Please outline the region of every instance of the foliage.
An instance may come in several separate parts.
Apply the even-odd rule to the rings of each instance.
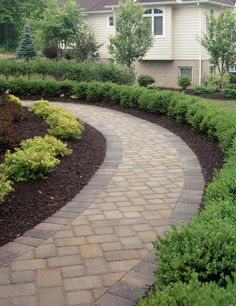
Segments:
[[[225,88],[224,91],[224,96],[227,98],[235,99],[236,97],[236,89],[230,88]]]
[[[71,153],[66,144],[64,144],[59,140],[51,136],[46,135],[45,137],[36,137],[32,139],[23,141],[20,146],[20,147],[16,149],[14,153],[7,151],[4,161],[0,166],[0,169],[8,179],[18,182],[32,180],[36,180],[40,178],[45,178],[46,173],[47,173],[57,165],[61,162],[57,157],[67,155]]]
[[[94,59],[98,57],[99,56],[98,51],[102,44],[98,44],[95,39],[94,34],[90,32],[88,25],[84,23],[80,23],[77,28],[75,35],[75,40],[73,46],[72,44],[73,51],[72,56],[77,60],[82,61]]]
[[[91,81],[112,82],[120,84],[132,84],[135,78],[133,70],[127,68],[122,66],[104,62],[96,63],[87,61],[79,63],[73,61],[61,60],[57,61],[42,59],[38,59],[36,60],[32,60],[29,62],[9,61],[5,60],[0,60],[0,70],[2,75],[8,80],[10,76],[15,77],[24,76],[28,76],[28,79],[30,79],[32,75],[40,75],[44,81],[47,75],[60,80],[69,79],[74,80],[79,82],[86,81]]]
[[[211,63],[215,65],[218,69],[221,79],[221,88],[223,89],[224,85],[223,80],[226,68],[230,65],[235,63],[236,59],[236,48],[235,50],[236,37],[235,32],[231,30],[236,28],[236,20],[235,13],[231,9],[227,9],[222,11],[219,15],[212,15],[207,16],[207,32],[203,36],[201,40],[202,45],[209,52],[211,59]]]
[[[30,109],[35,115],[46,120],[46,121],[49,126],[48,133],[61,139],[79,139],[84,130],[84,126],[82,122],[77,120],[72,113],[66,111],[62,108],[57,107],[52,105],[47,101],[36,101]]]
[[[184,90],[191,85],[192,81],[191,83],[191,78],[189,76],[185,75],[180,75],[179,77],[178,75],[177,82],[179,86],[180,86],[182,90]]]
[[[138,80],[139,85],[145,87],[149,87],[147,86],[155,83],[155,79],[152,76],[148,75],[139,75]]]
[[[236,74],[234,73],[229,73],[230,84],[231,83],[236,84]]]
[[[147,298],[139,301],[138,306],[188,306],[192,305],[197,306],[223,306],[234,305],[235,303],[236,288],[235,284],[228,283],[227,288],[222,288],[218,286],[214,282],[204,283],[200,283],[193,277],[189,283],[186,283],[179,281],[173,284],[167,286],[161,290],[152,290],[149,294]]]
[[[207,85],[197,85],[195,88],[195,92],[199,94],[209,93],[213,93],[217,91],[217,87],[215,85],[211,84]]]
[[[1,115],[0,126],[0,145],[1,149],[11,148],[15,147],[19,143],[21,136],[20,132],[18,130],[16,125],[16,121],[22,121],[24,117],[24,112],[21,105],[16,97],[6,94],[2,94],[4,95],[0,95],[0,111]]]
[[[109,51],[114,57],[117,62],[124,64],[130,67],[134,61],[140,60],[144,57],[147,52],[151,47],[153,43],[153,37],[149,20],[143,20],[143,7],[135,4],[132,0],[128,0],[126,1],[120,1],[118,7],[115,12],[115,25],[116,35],[110,38]]]
[[[0,174],[0,203],[2,203],[7,195],[12,191],[13,191],[12,184],[12,182],[6,179],[6,177],[2,174]]]
[[[36,34],[35,37],[37,37],[37,42],[40,48],[42,49],[50,47],[51,48],[62,44],[66,47],[67,46],[75,41],[75,32],[76,34],[78,24],[80,24],[81,20],[80,8],[75,0],[69,0],[64,2],[57,0],[50,0],[48,5],[46,9],[42,12],[42,17],[34,22],[34,26]]]
[[[20,44],[16,51],[16,54],[17,58],[20,58],[28,60],[37,55],[33,45],[32,39],[31,32],[30,28],[28,24],[26,24],[23,31],[22,38],[20,42]]]

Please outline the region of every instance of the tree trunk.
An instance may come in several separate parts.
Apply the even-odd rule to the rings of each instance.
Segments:
[[[222,72],[220,76],[221,76],[221,89],[223,92],[224,86],[224,72]]]

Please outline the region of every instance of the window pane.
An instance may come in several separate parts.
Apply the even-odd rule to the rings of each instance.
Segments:
[[[114,26],[114,18],[115,17],[111,16],[109,18],[109,26]]]
[[[190,77],[192,80],[192,68],[180,68],[180,75],[186,75]]]
[[[144,14],[152,14],[152,9],[149,9],[145,11]]]
[[[154,9],[154,14],[163,14],[163,11],[159,9]]]
[[[161,16],[157,16],[159,17],[154,17],[154,35],[163,35],[163,17]]]

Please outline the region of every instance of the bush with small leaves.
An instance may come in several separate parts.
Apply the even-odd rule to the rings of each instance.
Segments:
[[[46,136],[44,137],[36,137],[32,139],[23,141],[20,146],[12,153],[8,150],[5,156],[4,162],[0,165],[0,169],[6,177],[10,180],[18,182],[26,181],[31,180],[36,180],[40,178],[45,178],[45,175],[57,165],[61,162],[57,157],[60,156],[64,156],[70,154],[71,150],[68,149],[67,145],[56,139],[51,136]]]
[[[7,195],[12,191],[13,191],[12,184],[12,182],[6,178],[3,174],[0,174],[0,203],[2,203]]]
[[[155,79],[152,76],[148,75],[139,75],[138,80],[138,82],[139,86],[148,87],[148,86],[153,84],[155,83]]]
[[[192,84],[191,78],[189,76],[185,75],[180,75],[179,77],[178,75],[177,82],[179,86],[180,86],[183,91]]]

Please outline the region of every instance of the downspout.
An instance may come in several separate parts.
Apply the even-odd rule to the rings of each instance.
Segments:
[[[198,2],[197,4],[199,7],[199,41],[200,39],[199,44],[199,85],[201,84],[202,76],[202,49],[201,42],[200,42],[202,38],[202,9],[199,4]]]

